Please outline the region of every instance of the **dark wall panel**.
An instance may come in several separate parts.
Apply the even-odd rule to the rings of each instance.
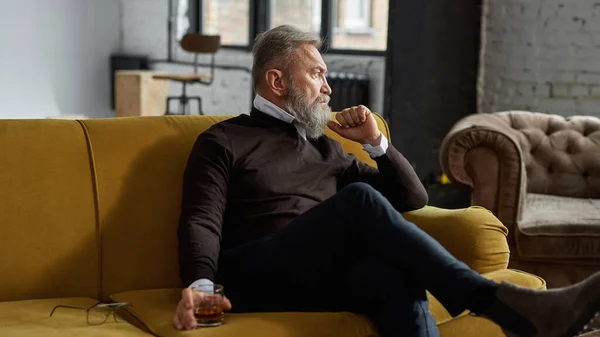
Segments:
[[[476,112],[476,87],[480,40],[481,0],[390,0],[390,13],[388,33],[388,49],[386,56],[385,112],[391,127],[393,143],[416,167],[421,179],[432,173],[437,174],[441,172],[439,164],[439,147],[444,136],[455,122],[463,116]]]

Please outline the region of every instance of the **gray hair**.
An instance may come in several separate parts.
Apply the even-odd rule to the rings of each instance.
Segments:
[[[256,88],[261,78],[268,69],[276,68],[288,75],[291,64],[295,61],[292,54],[295,48],[304,44],[311,44],[318,49],[321,47],[322,43],[321,39],[311,33],[305,32],[291,25],[282,25],[265,32],[258,34],[254,42],[252,51],[253,55],[253,64],[252,71],[253,85]]]

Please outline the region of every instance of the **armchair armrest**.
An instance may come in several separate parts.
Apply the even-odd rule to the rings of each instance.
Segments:
[[[518,132],[511,127],[511,112],[471,115],[457,122],[444,139],[440,151],[440,160],[443,170],[452,181],[470,186],[472,190],[472,204],[481,206],[492,211],[509,230],[514,230],[516,222],[521,211],[526,185],[526,173],[523,162],[523,155],[519,140]],[[511,245],[514,241],[513,235],[508,238]]]
[[[438,208],[430,206],[417,210],[403,213],[404,217],[418,226],[438,241],[455,257],[479,273],[486,273],[507,268],[510,253],[506,238],[508,230],[490,211],[478,206],[473,206],[463,209],[451,210]]]

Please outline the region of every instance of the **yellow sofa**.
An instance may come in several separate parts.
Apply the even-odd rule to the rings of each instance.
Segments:
[[[161,336],[190,335],[203,337],[214,336],[376,336],[373,328],[365,318],[351,313],[297,313],[227,314],[225,326],[188,332],[176,332],[171,325],[172,314],[179,298],[181,285],[178,276],[176,227],[178,222],[182,176],[187,157],[197,136],[211,125],[228,117],[200,116],[170,116],[166,117],[140,117],[87,120],[0,120],[0,336],[144,336],[150,333]],[[489,211],[478,207],[456,210],[426,207],[404,215],[435,237],[457,257],[479,272],[496,281],[507,280],[532,288],[545,289],[544,279],[526,273],[506,269],[509,257],[506,239],[507,230]],[[431,300],[431,310],[438,323],[442,336],[502,336],[498,327],[483,319],[463,314],[453,320],[436,299]],[[123,314],[130,323],[115,323],[110,320],[99,326],[87,326],[84,311],[64,309],[48,317],[54,305],[90,306],[98,300],[130,301],[134,305]],[[343,141],[345,148],[370,164],[374,164],[362,150],[359,144]],[[389,139],[389,131],[383,120],[378,118],[380,128]]]

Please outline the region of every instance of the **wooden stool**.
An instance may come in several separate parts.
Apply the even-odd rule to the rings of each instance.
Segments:
[[[169,110],[169,104],[171,100],[179,100],[179,114],[187,114],[190,100],[196,100],[198,103],[198,114],[202,115],[201,98],[198,96],[187,96],[186,89],[187,84],[197,84],[208,85],[212,84],[214,77],[215,54],[220,47],[220,36],[216,35],[215,36],[203,35],[195,33],[188,33],[181,39],[181,48],[187,51],[194,53],[194,74],[180,74],[154,75],[154,79],[176,81],[182,83],[182,95],[167,97],[165,115],[172,114]],[[210,74],[198,74],[198,55],[201,53],[211,54]]]

